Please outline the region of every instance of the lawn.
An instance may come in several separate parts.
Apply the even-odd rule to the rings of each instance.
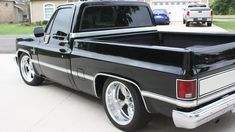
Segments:
[[[231,21],[233,22],[216,22],[212,23],[215,24],[215,25],[220,27],[226,30],[231,32],[235,32],[235,22]]]
[[[235,19],[235,15],[215,15],[214,18],[217,19]]]
[[[0,35],[16,34],[32,34],[33,32],[33,30],[35,26],[29,26],[18,24],[0,24]]]

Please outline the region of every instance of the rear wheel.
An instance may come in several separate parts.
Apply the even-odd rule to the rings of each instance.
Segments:
[[[103,98],[104,106],[106,113],[113,124],[114,125],[118,128],[125,131],[132,131],[140,128],[146,125],[150,119],[148,114],[144,106],[142,99],[139,94],[136,88],[136,87],[131,84],[115,79],[108,79],[105,83],[103,91]]]
[[[207,26],[211,27],[212,26],[212,22],[207,22]]]
[[[24,53],[20,55],[19,64],[20,73],[22,77],[22,78],[26,84],[31,85],[40,85],[44,80],[43,78],[36,75],[35,74],[34,68],[32,62],[31,63],[31,58],[26,54]]]
[[[186,27],[189,27],[190,26],[190,22],[186,22]]]

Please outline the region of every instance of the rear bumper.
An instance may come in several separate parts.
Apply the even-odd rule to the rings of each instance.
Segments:
[[[191,18],[187,18],[186,21],[189,22],[212,22],[214,20],[211,18],[197,18],[189,17]]]
[[[195,128],[212,120],[228,112],[233,111],[234,113],[235,107],[235,94],[228,96],[221,99],[215,102],[205,106],[201,108],[191,112],[183,112],[175,110],[173,110],[172,115],[175,126],[181,128],[191,129]]]

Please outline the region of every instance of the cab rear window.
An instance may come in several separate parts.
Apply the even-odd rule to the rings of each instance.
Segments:
[[[87,31],[96,30],[109,29],[127,27],[136,27],[153,26],[153,24],[150,13],[147,7],[143,6],[94,6],[90,7],[86,7],[83,13],[80,29],[82,31]]]

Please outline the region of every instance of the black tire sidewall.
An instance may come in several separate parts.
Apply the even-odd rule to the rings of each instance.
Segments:
[[[31,57],[27,54],[23,53],[22,53],[19,58],[19,68],[21,76],[23,80],[26,84],[31,85],[33,86],[38,85],[42,83],[44,79],[40,77],[35,74],[33,80],[30,82],[26,80],[25,79],[22,74],[21,67],[21,59],[25,56]]]
[[[104,106],[105,112],[106,112],[109,119],[116,127],[122,130],[127,131],[132,131],[142,127],[148,122],[147,117],[148,119],[148,113],[147,113],[142,100],[136,87],[129,83],[116,79],[109,79],[105,82],[103,90],[102,99]],[[108,85],[113,81],[117,81],[122,83],[127,87],[130,92],[132,96],[134,101],[134,105],[135,109],[133,118],[129,124],[125,125],[121,125],[114,121],[109,113],[106,105],[105,96]]]

